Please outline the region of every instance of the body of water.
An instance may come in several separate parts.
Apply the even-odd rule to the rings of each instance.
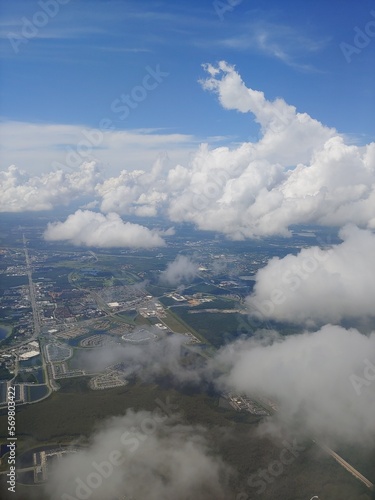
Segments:
[[[11,332],[11,328],[7,328],[3,327],[0,326],[0,340],[2,340],[6,338],[10,333]]]

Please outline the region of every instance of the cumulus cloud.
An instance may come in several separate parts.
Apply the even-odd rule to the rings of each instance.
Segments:
[[[375,316],[373,300],[375,296],[375,264],[374,260],[375,250],[375,234],[369,230],[362,230],[352,225],[347,225],[339,233],[342,243],[323,249],[312,247],[303,249],[295,256],[290,254],[283,258],[273,257],[266,266],[257,272],[253,294],[246,299],[249,311],[256,317],[292,322],[314,322],[319,323],[338,322],[344,318],[359,318]]]
[[[166,269],[161,273],[160,277],[160,281],[172,285],[177,285],[190,282],[197,276],[198,272],[198,264],[191,259],[190,257],[182,255],[178,255],[173,262],[169,263]]]
[[[84,195],[93,195],[95,186],[100,179],[100,172],[95,162],[84,162],[76,171],[68,172],[60,169],[38,176],[30,176],[25,172],[13,165],[6,170],[0,172],[0,188],[1,192],[0,207],[0,212],[14,212],[48,210],[60,205],[66,205],[73,200]]]
[[[217,95],[220,103],[225,109],[252,114],[262,130],[259,142],[246,142],[232,148],[226,147],[210,148],[203,143],[187,165],[179,164],[169,169],[159,166],[149,175],[142,171],[125,172],[98,187],[98,193],[102,197],[101,210],[106,211],[114,210],[120,213],[137,213],[144,210],[150,215],[156,213],[166,214],[173,221],[189,221],[201,229],[221,232],[234,239],[240,239],[278,234],[286,236],[290,235],[289,227],[294,224],[313,223],[324,225],[342,225],[348,222],[375,228],[373,210],[375,199],[375,142],[363,147],[346,144],[345,139],[335,129],[327,127],[305,113],[301,113],[280,98],[273,101],[267,100],[263,92],[246,87],[237,71],[224,61],[215,66],[204,65],[208,76],[202,83],[203,88]]]
[[[274,334],[270,342],[251,339],[241,340],[223,349],[218,356],[218,361],[224,364],[229,372],[221,378],[221,386],[252,395],[266,396],[280,405],[275,417],[281,423],[286,424],[295,431],[311,438],[323,438],[327,440],[375,445],[374,414],[375,410],[375,333],[366,336],[353,329],[347,330],[338,326],[326,325],[319,331],[275,339]]]
[[[131,213],[138,216],[155,216],[166,201],[169,194],[165,190],[165,183],[164,179],[168,168],[168,160],[165,155],[159,157],[148,172],[144,170],[122,171],[119,176],[106,179],[103,183],[97,185],[96,190],[101,199],[100,209],[104,212],[114,211],[121,214],[127,214]]]
[[[279,98],[269,101],[262,91],[248,87],[234,67],[223,61],[216,66],[208,64],[204,66],[207,77],[201,81],[203,88],[216,95],[224,109],[250,114],[260,126],[260,137],[258,141],[213,148],[204,143],[185,161],[174,163],[168,148],[168,155],[161,155],[150,169],[145,169],[144,164],[120,165],[121,173],[90,185],[94,189],[100,210],[105,213],[115,212],[121,215],[153,216],[164,215],[174,222],[190,222],[200,229],[220,232],[233,239],[241,239],[274,235],[290,236],[290,226],[295,224],[342,225],[350,222],[364,227],[375,228],[375,142],[362,147],[347,143],[344,136]],[[23,210],[35,206],[47,209],[78,194],[72,185],[66,192],[64,179],[51,191],[39,177],[30,179],[16,178],[6,184],[6,195],[2,201],[4,210]],[[105,146],[116,149],[120,143],[129,147],[133,144],[131,134],[112,133]],[[158,143],[158,138],[152,133],[152,144]]]
[[[220,458],[214,455],[206,437],[206,433],[204,427],[184,425],[172,417],[153,412],[129,410],[124,416],[111,418],[92,436],[89,445],[76,453],[66,456],[53,467],[45,490],[51,500],[79,498],[90,498],[94,500],[102,500],[106,498],[139,498],[153,500],[205,500],[213,498],[223,500],[229,496],[228,480],[230,473],[229,469]]]
[[[264,93],[247,87],[233,67],[222,61],[215,67],[209,64],[203,65],[210,76],[202,82],[203,88],[214,92],[218,95],[219,101],[225,109],[238,111],[242,113],[253,113],[256,122],[261,126],[263,135],[259,142],[254,145],[254,155],[259,158],[266,158],[272,162],[276,162],[286,165],[294,165],[298,162],[306,162],[310,160],[312,154],[323,146],[326,141],[335,135],[335,129],[326,127],[305,113],[298,113],[295,107],[287,104],[283,99],[279,98],[274,101],[266,100]]]
[[[149,248],[166,245],[164,241],[156,232],[152,231],[145,227],[140,225],[122,221],[121,217],[115,213],[110,213],[105,215],[87,210],[78,210],[63,222],[49,223],[44,235],[45,240],[50,241],[67,241],[77,246],[112,247]]]
[[[167,209],[171,219],[192,221],[201,229],[220,231],[235,239],[276,234],[287,236],[291,225],[312,222],[325,225],[341,225],[349,222],[374,227],[373,211],[375,196],[375,142],[363,148],[345,144],[344,138],[333,129],[326,127],[305,113],[300,113],[281,98],[269,102],[262,92],[247,88],[240,76],[233,67],[222,61],[217,67],[205,65],[210,77],[201,82],[204,88],[217,94],[220,102],[224,108],[254,115],[261,128],[262,138],[256,143],[244,143],[235,149],[219,148],[210,151],[204,145],[194,158],[188,168],[178,167],[168,175],[171,182],[177,177],[185,178],[184,187],[178,197],[173,197]]]

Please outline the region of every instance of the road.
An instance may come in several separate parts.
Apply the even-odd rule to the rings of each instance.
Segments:
[[[27,273],[29,284],[30,301],[32,310],[34,327],[32,336],[26,340],[18,342],[14,342],[11,346],[7,347],[2,350],[3,353],[11,352],[15,349],[27,344],[32,341],[38,339],[40,332],[40,319],[38,309],[36,304],[36,300],[35,287],[32,278],[32,269],[29,256],[25,234],[23,237],[24,251],[27,269]]]
[[[374,489],[374,485],[358,471],[331,449],[329,447],[322,443],[317,441],[313,441],[331,456],[342,466],[354,476],[362,482],[369,488],[373,490]]]
[[[37,339],[40,333],[40,323],[39,312],[37,308],[36,301],[35,286],[32,279],[32,269],[29,256],[25,235],[23,235],[23,240],[25,257],[26,261],[28,280],[29,280],[30,300],[32,309],[34,325],[34,331],[32,337],[33,338],[28,341]]]
[[[369,489],[374,490],[374,484],[372,483],[357,470],[347,462],[340,456],[325,444],[313,438],[312,441],[333,458],[343,467],[355,477],[365,484]],[[268,407],[272,414],[276,412],[274,408]],[[267,407],[263,403],[262,406]]]
[[[35,286],[33,282],[32,275],[32,268],[28,251],[27,245],[27,241],[25,236],[23,233],[23,241],[27,272],[29,283],[30,299],[32,310],[34,326],[34,331],[32,337],[25,343],[28,343],[33,340],[39,340],[39,337],[41,329],[40,324],[41,326],[39,311],[37,307],[36,298]],[[53,390],[57,390],[54,384],[54,381],[50,381],[45,359],[45,354],[43,351],[43,347],[40,341],[40,350],[42,362],[42,367],[44,371],[45,375],[45,380],[49,391],[47,397],[50,395]]]

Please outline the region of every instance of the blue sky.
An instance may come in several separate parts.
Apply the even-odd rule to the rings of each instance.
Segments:
[[[166,133],[193,136],[196,141],[220,139],[220,143],[234,143],[259,138],[259,129],[249,115],[223,109],[212,94],[204,91],[198,81],[205,76],[201,64],[225,60],[234,65],[248,86],[264,92],[267,99],[282,97],[300,112],[306,112],[323,123],[351,136],[359,144],[373,140],[375,133],[373,114],[375,107],[375,41],[371,37],[366,47],[353,54],[351,62],[347,62],[340,47],[341,42],[353,44],[356,26],[363,29],[369,21],[375,20],[369,12],[375,8],[373,1],[347,2],[336,0],[299,1],[253,0],[213,2],[209,1],[149,1],[135,2],[123,0],[64,0],[57,14],[37,30],[36,36],[17,46],[18,54],[14,50],[9,39],[22,33],[23,17],[31,20],[41,9],[40,3],[32,0],[4,0],[2,4],[1,36],[2,40],[1,115],[4,123],[12,121],[42,124],[59,124],[97,127],[103,118],[110,118],[118,130],[159,129]],[[111,109],[111,103],[122,94],[127,93],[142,82],[147,67],[157,68],[169,74],[123,121]],[[216,12],[221,6],[224,10],[221,16]]]

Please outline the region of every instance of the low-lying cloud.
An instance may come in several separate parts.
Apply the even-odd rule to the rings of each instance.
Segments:
[[[223,348],[209,364],[211,376],[220,390],[269,398],[278,404],[278,410],[272,418],[261,423],[259,430],[278,435],[287,429],[299,438],[317,439],[331,445],[346,443],[373,446],[375,442],[373,419],[375,412],[375,333],[366,336],[353,329],[348,330],[337,326],[327,325],[315,332],[283,337],[273,332],[258,338],[240,340]],[[49,471],[49,480],[45,487],[46,494],[53,500],[76,500],[83,497],[99,500],[121,496],[128,498],[206,500],[213,498],[222,499],[230,498],[233,492],[229,486],[232,471],[214,451],[207,437],[207,430],[201,426],[186,425],[179,420],[178,408],[173,407],[173,413],[162,414],[157,404],[154,412],[128,410],[125,415],[110,418],[94,431],[88,443],[56,463]],[[131,366],[137,375],[144,373],[146,380],[168,367],[178,377],[182,370],[176,364],[181,344],[180,339],[172,337],[142,346],[104,351],[102,360],[98,350],[92,350],[91,362],[101,369],[108,363],[123,361]],[[218,369],[222,375],[217,378]]]
[[[49,223],[44,235],[45,240],[50,241],[66,241],[74,245],[81,246],[88,246],[105,248],[110,247],[148,248],[164,246],[165,242],[158,234],[141,225],[122,221],[121,217],[115,213],[110,213],[106,215],[87,210],[77,210],[74,214],[70,215],[64,222]]]
[[[219,457],[215,456],[206,437],[206,430],[202,427],[181,424],[173,417],[154,412],[128,410],[124,416],[111,418],[101,426],[99,430],[92,435],[89,445],[75,453],[68,455],[56,464],[49,472],[50,478],[44,489],[51,500],[76,500],[80,498],[89,498],[93,500],[120,498],[158,500],[206,500],[214,498],[220,500],[228,498],[229,492],[228,485],[229,469]]]
[[[257,272],[253,294],[246,299],[250,314],[260,318],[299,323],[312,322],[320,324],[338,322],[345,318],[361,318],[375,316],[374,304],[375,290],[375,260],[375,234],[368,230],[362,230],[352,225],[348,225],[341,230],[339,234],[343,242],[324,249],[314,247],[302,249],[297,255],[288,255],[282,258],[275,257],[268,262],[266,266]]]
[[[195,262],[190,257],[182,255],[178,255],[173,262],[170,262],[167,267],[160,275],[160,281],[174,286],[190,282],[194,280],[198,273],[198,264]]]
[[[95,162],[83,162],[77,170],[68,172],[61,169],[57,169],[48,173],[37,176],[30,176],[24,171],[19,169],[13,165],[6,170],[0,172],[0,185],[1,189],[0,206],[0,212],[14,212],[50,210],[57,206],[63,205],[67,205],[72,201],[83,196],[95,195],[94,188],[101,178],[99,169]]]
[[[106,346],[99,348],[81,350],[76,361],[81,368],[93,372],[99,372],[112,365],[123,363],[123,377],[136,376],[147,382],[153,382],[158,376],[170,376],[175,383],[200,383],[203,379],[203,368],[196,365],[190,366],[182,363],[183,357],[182,350],[188,339],[183,335],[178,334],[166,335],[158,327],[138,328],[141,335],[148,332],[149,336],[154,336],[154,340],[148,342],[137,344],[130,342],[122,345]],[[136,338],[137,329],[133,334],[133,338]]]
[[[269,341],[265,338],[261,341],[253,339],[240,340],[222,349],[216,360],[228,371],[220,379],[222,388],[251,395],[266,396],[280,405],[275,419],[286,425],[295,432],[310,438],[321,438],[329,442],[342,442],[375,445],[374,417],[375,413],[375,332],[366,337],[355,329],[348,330],[338,326],[327,325],[315,332],[284,337],[272,335]]]

